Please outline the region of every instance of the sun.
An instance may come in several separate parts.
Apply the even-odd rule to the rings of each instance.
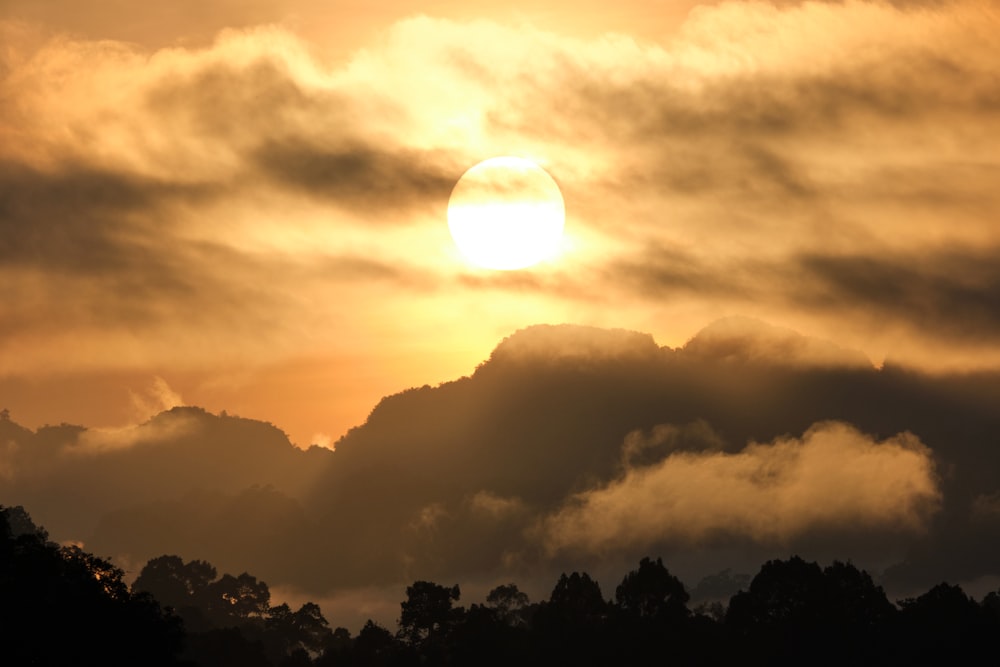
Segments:
[[[454,187],[448,204],[448,223],[451,234],[462,255],[474,265],[488,269],[513,270],[525,268],[555,256],[560,247],[565,220],[564,201],[558,185],[548,173],[534,162],[525,158],[505,156],[485,160],[466,171]]]

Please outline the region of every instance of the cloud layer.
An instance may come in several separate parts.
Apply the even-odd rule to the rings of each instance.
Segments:
[[[787,543],[802,533],[842,530],[848,526],[922,532],[940,501],[930,451],[911,435],[903,433],[880,443],[844,423],[830,422],[813,425],[801,438],[785,438],[766,444],[751,444],[737,453],[713,452],[675,452],[651,466],[627,467],[623,477],[604,487],[573,497],[567,507],[545,521],[541,529],[551,551],[581,549],[604,551],[626,545],[646,545],[657,541],[686,542],[697,546],[720,536],[745,536],[764,543]],[[646,446],[661,445],[658,438]]]

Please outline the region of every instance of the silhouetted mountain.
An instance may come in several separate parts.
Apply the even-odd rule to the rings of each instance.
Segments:
[[[11,471],[2,496],[36,508],[35,513],[61,539],[93,541],[106,552],[144,558],[161,552],[165,542],[189,529],[198,534],[193,517],[214,522],[214,530],[226,533],[234,549],[247,543],[235,537],[241,518],[247,535],[266,533],[268,525],[284,523],[295,512],[304,489],[311,488],[319,461],[332,453],[319,447],[304,452],[293,446],[284,433],[271,424],[237,417],[213,415],[197,407],[171,409],[138,426],[112,430],[94,430],[68,425],[42,427],[36,432],[0,422],[7,438],[3,465]],[[177,546],[193,544],[195,536]],[[239,511],[232,509],[234,502],[242,507]]]
[[[31,436],[9,425],[0,464],[8,479],[0,501],[39,505],[38,514],[60,539],[82,535],[91,549],[143,560],[167,551],[210,560],[229,570],[251,569],[275,584],[292,584],[311,590],[462,576],[489,579],[507,573],[620,563],[654,550],[705,574],[773,558],[792,549],[819,559],[846,558],[887,568],[895,585],[921,588],[944,576],[957,581],[997,572],[1000,551],[1000,452],[992,445],[1000,428],[1000,373],[933,376],[889,365],[877,370],[862,355],[751,320],[729,319],[706,328],[681,349],[660,348],[647,334],[566,325],[529,327],[506,338],[470,376],[389,396],[337,443],[337,450],[297,451],[273,425],[179,408],[120,434],[65,427],[43,429]]]
[[[343,438],[309,507],[326,507],[324,521],[340,535],[360,534],[380,547],[357,556],[379,572],[424,563],[429,577],[460,569],[496,568],[530,555],[537,518],[579,500],[578,493],[603,488],[627,475],[628,441],[642,435],[644,465],[666,461],[679,452],[741,453],[748,443],[769,443],[810,432],[810,428],[836,419],[867,437],[868,449],[854,451],[844,446],[838,465],[863,467],[899,463],[879,454],[913,454],[921,472],[911,479],[892,478],[883,469],[864,481],[846,476],[875,495],[893,496],[900,487],[919,481],[944,492],[943,514],[933,508],[922,511],[919,523],[902,529],[895,521],[846,514],[772,539],[747,531],[712,536],[708,542],[788,543],[825,548],[829,557],[845,553],[894,559],[926,529],[931,515],[964,523],[971,500],[1000,487],[990,439],[1000,420],[992,406],[1000,394],[1000,375],[934,377],[894,367],[874,369],[864,355],[752,321],[733,319],[712,325],[681,349],[657,348],[647,335],[569,326],[535,326],[507,338],[472,376],[441,385],[410,390],[382,400],[365,424]],[[849,485],[809,497],[819,503],[826,493],[834,514],[838,496],[862,493]],[[670,534],[649,534],[643,547],[679,545]],[[902,504],[931,501],[931,495],[899,499]],[[675,426],[672,436],[657,439],[661,425]],[[986,455],[995,465],[982,465]]]

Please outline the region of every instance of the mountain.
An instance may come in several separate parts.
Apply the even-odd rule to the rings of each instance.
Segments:
[[[83,540],[89,549],[134,566],[165,552],[206,559],[226,571],[250,570],[270,583],[319,592],[428,579],[501,579],[509,574],[613,566],[649,554],[664,555],[690,576],[798,552],[815,559],[848,558],[882,570],[901,587],[996,574],[1000,545],[1000,453],[993,444],[1000,425],[1000,374],[933,376],[889,365],[877,370],[863,355],[753,320],[727,319],[709,326],[679,349],[659,347],[648,334],[565,325],[531,327],[508,336],[470,376],[385,397],[333,450],[298,451],[274,425],[179,407],[138,426],[112,433],[65,425],[30,431],[0,420],[0,503],[25,505],[56,539]]]

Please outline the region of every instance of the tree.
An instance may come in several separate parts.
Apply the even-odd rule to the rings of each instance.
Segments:
[[[401,616],[399,620],[400,636],[411,644],[418,644],[434,634],[447,630],[457,616],[452,604],[460,598],[460,588],[457,584],[450,588],[426,581],[417,581],[406,589],[407,599],[401,603]]]
[[[509,625],[520,625],[524,623],[523,613],[530,603],[528,596],[519,590],[514,583],[497,586],[489,592],[486,599],[487,607],[493,610],[498,620]]]
[[[659,558],[654,562],[647,557],[640,561],[639,568],[628,573],[616,590],[616,601],[619,608],[631,615],[649,619],[656,618],[682,619],[689,615],[687,604],[690,598],[681,581],[671,574]]]
[[[216,568],[206,561],[193,560],[186,563],[177,555],[163,555],[147,562],[131,587],[133,591],[144,591],[150,593],[163,605],[179,611],[187,607],[205,603],[205,593],[212,582],[217,578]]]
[[[353,664],[351,660],[351,656],[354,646],[354,640],[347,629],[343,627],[336,627],[328,637],[321,656],[315,660],[315,664],[319,667],[335,667]]]
[[[896,638],[896,643],[907,651],[910,664],[972,664],[994,649],[997,630],[995,625],[990,622],[989,614],[958,586],[940,583],[918,598],[901,600],[900,622],[902,634]]]
[[[586,573],[573,572],[569,577],[563,572],[554,588],[549,600],[550,606],[564,617],[578,619],[603,617],[607,612],[608,606],[602,595],[599,585]]]
[[[36,526],[23,506],[4,507],[0,504],[0,512],[3,516],[3,529],[6,533],[0,534],[0,538],[8,536],[15,539],[24,535],[32,536],[36,538],[41,542],[47,542],[49,537],[47,531],[40,527]]]
[[[548,601],[539,607],[534,617],[533,626],[536,649],[543,664],[566,664],[585,665],[616,664],[615,656],[608,655],[607,627],[610,605],[604,599],[599,586],[587,573],[574,572],[570,575],[562,574],[556,584]]]
[[[314,603],[308,601],[293,613],[287,603],[269,608],[265,620],[265,628],[272,639],[271,643],[277,646],[281,655],[289,655],[299,648],[311,654],[320,654],[327,644],[331,634],[328,622],[322,614],[320,607]]]
[[[209,613],[218,625],[237,624],[246,620],[263,618],[269,610],[270,594],[268,584],[245,572],[235,577],[226,573],[217,581],[211,583],[205,591],[209,601]]]
[[[355,641],[352,652],[353,661],[349,664],[364,666],[377,666],[388,665],[392,659],[398,652],[398,646],[395,638],[387,629],[369,619],[363,627]]]
[[[44,540],[45,531],[36,528],[22,508],[4,508],[0,505],[0,625],[4,640],[1,648],[5,664],[26,665],[98,664],[111,666],[140,664],[159,666],[175,665],[181,644],[182,632],[179,619],[166,612],[148,595],[131,593],[123,580],[123,572],[110,563],[78,548],[61,548]]]
[[[880,587],[876,586],[869,575],[850,564],[836,562],[824,570],[816,563],[793,557],[786,561],[767,561],[752,581],[749,590],[734,595],[726,615],[726,624],[736,644],[735,650],[771,664],[810,664],[881,663],[887,659],[885,634],[895,611]]]
[[[235,665],[242,667],[273,667],[271,661],[267,658],[262,642],[248,640],[238,628],[230,627],[228,628],[217,628],[189,635],[186,642],[185,658],[201,667],[229,667]]]
[[[876,585],[869,574],[850,563],[835,561],[823,570],[826,593],[826,620],[841,627],[845,634],[854,636],[881,631],[896,611],[881,587]]]

